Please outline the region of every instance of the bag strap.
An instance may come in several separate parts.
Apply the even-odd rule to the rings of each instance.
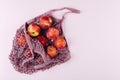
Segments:
[[[65,12],[62,17],[62,22],[64,18],[65,18],[66,14],[70,13],[74,13],[79,14],[80,12],[80,10],[74,8],[64,7],[59,9],[54,9],[47,12],[45,13],[52,14],[55,12],[64,10],[68,10],[70,11]]]

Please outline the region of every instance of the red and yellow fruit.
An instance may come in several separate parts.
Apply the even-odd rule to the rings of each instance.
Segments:
[[[58,54],[56,48],[53,46],[48,46],[47,49],[47,54],[52,58],[53,58]]]
[[[53,27],[49,28],[46,34],[47,38],[52,39],[53,39],[57,38],[59,34],[59,30],[56,28]]]
[[[54,43],[55,46],[60,49],[64,48],[66,46],[66,42],[64,38],[62,37],[60,37],[56,39]]]
[[[22,34],[18,34],[16,38],[16,41],[19,46],[24,46],[26,44],[26,40],[24,34],[20,33]]]
[[[44,16],[40,18],[40,22],[41,28],[46,29],[50,27],[52,23],[52,18],[49,16]]]
[[[27,29],[28,33],[31,37],[35,37],[39,35],[41,30],[39,26],[36,24],[30,24]]]
[[[39,40],[43,46],[45,46],[47,42],[46,38],[43,36],[39,36],[38,35],[37,40]]]

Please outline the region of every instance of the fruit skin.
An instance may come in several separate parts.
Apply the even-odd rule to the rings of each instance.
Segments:
[[[54,43],[55,46],[60,49],[64,48],[66,46],[66,42],[64,38],[62,37],[60,37],[56,39]]]
[[[31,37],[35,37],[39,35],[41,30],[39,26],[36,24],[30,24],[27,29],[28,33]]]
[[[16,38],[16,41],[19,46],[24,46],[26,44],[26,40],[24,34],[20,33],[22,34],[18,34]]]
[[[52,39],[53,39],[57,38],[59,34],[59,30],[57,28],[51,27],[51,29],[50,27],[46,33],[47,38]]]
[[[50,27],[52,23],[52,18],[49,16],[44,16],[40,18],[40,22],[41,28],[46,29]]]
[[[32,52],[31,54],[30,49],[26,49],[28,50],[24,53],[24,55],[26,58],[30,58],[32,56]]]
[[[45,46],[47,42],[46,38],[43,36],[39,36],[38,35],[37,40],[39,40],[43,46]]]
[[[38,63],[41,64],[45,62],[43,60],[42,57],[38,57],[37,60]]]
[[[52,58],[54,58],[58,53],[57,54],[57,49],[53,46],[48,46],[47,49],[47,54]]]

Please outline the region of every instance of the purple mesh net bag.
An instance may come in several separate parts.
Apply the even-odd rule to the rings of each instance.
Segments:
[[[63,63],[69,60],[71,56],[70,57],[70,52],[68,47],[67,42],[65,38],[62,28],[62,23],[65,18],[65,15],[69,13],[80,13],[80,11],[76,9],[65,7],[64,8],[58,9],[54,9],[47,12],[28,21],[23,24],[16,32],[16,34],[13,41],[13,44],[11,52],[9,56],[9,58],[14,67],[16,71],[27,74],[31,74],[40,70],[42,70],[42,71],[50,68],[58,64],[59,64]],[[52,21],[50,26],[55,26],[53,27],[59,31],[59,33],[58,37],[63,37],[63,38],[66,42],[61,42],[66,44],[62,48],[58,45],[61,45],[59,44],[58,43],[56,47],[54,43],[57,38],[57,37],[54,39],[48,39],[50,38],[46,36],[46,33],[50,27],[46,29],[42,29],[40,30],[41,32],[38,36],[34,37],[31,37],[28,32],[28,26],[33,23],[39,26],[43,26],[40,23],[40,19],[45,16],[50,17]],[[56,51],[57,54],[53,57],[52,57],[49,55],[48,55],[47,50],[48,46],[51,46],[49,45],[53,45],[53,46]],[[68,10],[68,12],[65,12],[62,17],[62,19],[58,19],[52,14],[57,11],[61,11],[63,10]],[[44,45],[45,41],[42,42],[39,40],[44,39],[43,40],[45,39],[43,38],[36,38],[41,35],[44,36],[47,42],[46,43],[44,47]],[[54,33],[56,32],[52,31],[54,35]],[[51,51],[50,48],[48,51]],[[54,53],[55,51],[51,52]],[[44,19],[43,22],[45,22]],[[47,23],[46,25],[48,25]],[[35,34],[34,32],[33,34]],[[58,46],[60,47],[57,47]]]

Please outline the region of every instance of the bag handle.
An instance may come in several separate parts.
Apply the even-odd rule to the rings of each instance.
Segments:
[[[80,12],[80,10],[74,8],[65,7],[58,9],[54,9],[47,12],[45,13],[52,14],[57,11],[66,10],[64,9],[68,10],[70,11],[65,12],[62,17],[62,20],[65,18],[66,14],[70,13],[74,13],[79,14]]]

